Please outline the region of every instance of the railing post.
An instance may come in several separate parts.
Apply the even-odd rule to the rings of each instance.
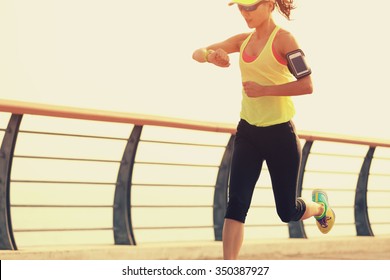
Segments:
[[[17,247],[14,238],[12,226],[10,206],[10,189],[11,169],[13,160],[13,156],[15,147],[20,125],[23,115],[13,114],[10,119],[2,143],[0,153],[0,250],[17,250]]]
[[[132,178],[134,163],[138,145],[143,127],[141,126],[134,126],[134,127],[127,144],[123,155],[118,174],[115,192],[114,203],[114,215],[113,219],[114,227],[114,237],[116,245],[136,245],[136,243],[133,231],[131,216],[131,196]]]
[[[357,233],[357,236],[374,236],[371,227],[368,214],[367,203],[367,194],[369,175],[371,164],[375,150],[375,147],[370,147],[363,162],[362,167],[360,172],[356,189],[355,200],[354,212],[356,229]]]
[[[297,185],[297,196],[301,196],[302,194],[303,181],[305,172],[305,170],[308,159],[313,143],[313,141],[306,141],[304,146],[302,150],[302,158],[299,173]],[[292,221],[294,222],[289,222],[288,227],[289,225],[289,234],[290,238],[307,238],[304,228],[304,225],[302,221]]]
[[[227,205],[229,177],[230,173],[231,161],[233,153],[234,141],[235,137],[236,136],[232,135],[229,140],[220,165],[215,187],[214,197],[213,214],[214,229],[215,241],[222,241],[222,231],[224,222],[224,218]]]

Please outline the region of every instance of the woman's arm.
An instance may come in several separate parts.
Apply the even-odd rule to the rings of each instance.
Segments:
[[[201,63],[207,62],[212,63],[220,67],[226,67],[230,66],[229,58],[228,54],[240,51],[240,47],[242,43],[249,34],[239,34],[228,39],[222,42],[217,43],[209,46],[205,48],[201,48],[194,51],[193,55],[193,59]]]
[[[307,76],[300,79],[289,83],[278,85],[267,86],[263,86],[251,81],[246,82],[242,83],[246,94],[250,97],[273,96],[295,96],[309,94],[313,93],[313,88],[311,76]],[[274,43],[274,47],[278,54],[280,56],[285,58],[288,53],[295,50],[300,49],[294,37],[288,32],[284,30],[280,30],[280,31],[275,38]]]
[[[296,96],[310,94],[314,91],[313,90],[312,81],[310,75],[300,79],[289,83],[278,85],[267,86],[263,86],[251,81],[245,82],[243,84],[244,90],[247,95],[254,98],[256,97],[269,96]]]

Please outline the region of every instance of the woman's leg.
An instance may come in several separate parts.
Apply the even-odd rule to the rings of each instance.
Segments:
[[[243,242],[244,234],[244,223],[235,220],[229,219],[225,219],[224,223],[223,232],[223,258],[226,260],[233,260],[237,259]]]
[[[234,145],[234,149],[231,168],[228,205],[226,211],[223,232],[223,247],[225,259],[237,259],[243,240],[245,219],[250,206],[254,189],[257,181],[260,175],[263,160],[252,143],[251,136],[253,128],[247,123],[241,121],[238,128]]]
[[[274,127],[269,132],[269,138],[267,143],[269,147],[266,159],[267,164],[271,178],[277,212],[281,220],[286,223],[300,220],[307,210],[310,214],[312,210],[312,206],[310,203],[308,208],[306,203],[307,202],[297,197],[297,184],[299,171],[301,160],[301,147],[300,142],[297,136],[292,122],[288,122]]]
[[[292,122],[288,122],[286,126],[281,126],[275,131],[277,141],[273,141],[270,155],[267,158],[267,163],[272,181],[277,210],[281,220],[285,222],[303,220],[314,216],[318,216],[322,214],[324,210],[324,205],[310,200],[305,200],[301,198],[297,198],[297,182],[301,159],[301,148],[300,143],[295,131],[295,128]]]

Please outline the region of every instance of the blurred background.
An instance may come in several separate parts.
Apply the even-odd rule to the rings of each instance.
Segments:
[[[56,1],[46,0],[2,0],[0,6],[0,98],[100,109],[167,116],[189,119],[236,123],[239,117],[241,94],[241,85],[237,55],[231,55],[231,68],[223,69],[209,65],[195,63],[191,57],[194,50],[243,32],[250,32],[236,6],[227,6],[228,0],[173,1],[81,0]],[[350,0],[340,1],[297,0],[290,22],[274,11],[275,22],[294,34],[305,53],[312,68],[315,90],[313,95],[293,98],[297,108],[295,120],[298,129],[384,138],[390,138],[390,131],[387,127],[389,86],[387,81],[390,43],[386,36],[390,20],[386,13],[389,9],[390,3],[385,0],[359,2]]]

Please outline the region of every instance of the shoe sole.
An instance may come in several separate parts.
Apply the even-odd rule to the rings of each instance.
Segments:
[[[320,223],[316,220],[316,224],[318,228],[321,232],[321,233],[326,234],[333,228],[335,221],[336,216],[333,210],[329,208],[328,209],[327,214],[326,212],[328,226],[324,228],[325,227],[322,227]]]

